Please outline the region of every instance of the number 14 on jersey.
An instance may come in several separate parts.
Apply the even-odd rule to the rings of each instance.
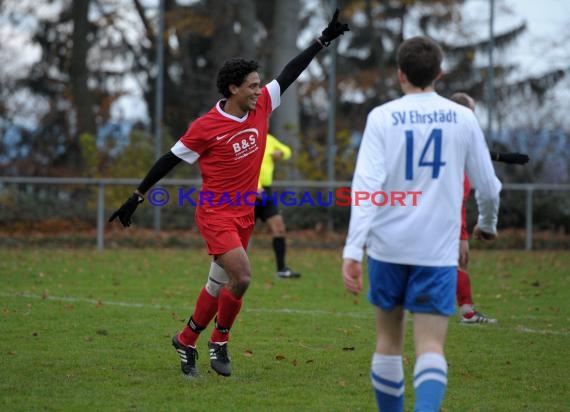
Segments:
[[[421,152],[418,164],[418,167],[432,167],[432,178],[436,180],[439,176],[441,167],[446,164],[441,160],[442,142],[442,130],[437,128],[432,130]],[[406,144],[406,157],[405,174],[406,180],[413,180],[414,176],[414,136],[413,131],[409,130],[405,132]],[[431,161],[426,158],[431,157]]]

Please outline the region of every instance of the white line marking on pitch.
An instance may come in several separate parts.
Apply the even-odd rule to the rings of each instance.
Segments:
[[[44,296],[26,293],[17,293],[12,295],[4,293],[0,293],[1,297],[20,297],[34,299],[57,301],[63,302],[99,304],[103,305],[136,308],[163,309],[176,310],[168,305],[135,303],[116,301],[110,301],[95,299],[75,297],[65,296],[54,296],[50,295]],[[327,315],[344,316],[360,318],[373,317],[373,312],[338,312],[322,310],[309,310],[285,308],[274,309],[266,308],[244,308],[245,312],[260,313],[291,314],[314,315]]]
[[[172,310],[176,309],[166,305],[137,303],[114,301],[109,301],[94,299],[65,296],[50,296],[52,295],[43,296],[26,293],[18,293],[14,294],[0,293],[1,297],[21,297],[25,298],[65,302],[78,303],[88,303],[96,305],[98,304],[131,308],[165,309]],[[258,313],[289,314],[311,315],[315,316],[326,315],[343,316],[357,318],[369,318],[373,317],[373,312],[336,312],[317,309],[313,310],[309,310],[285,308],[274,309],[268,308],[244,308],[245,312]],[[546,335],[552,335],[569,336],[570,332],[564,331],[542,330],[533,329],[521,326],[513,328],[518,332],[539,334]]]
[[[538,330],[525,327],[517,327],[516,330],[522,332],[527,333],[531,333],[547,335],[559,335],[566,336],[570,334],[569,332],[561,331]]]

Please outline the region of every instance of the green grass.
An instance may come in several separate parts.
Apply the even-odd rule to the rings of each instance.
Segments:
[[[48,250],[0,249],[1,338],[0,409],[4,411],[46,410],[51,411],[213,411],[220,408],[231,411],[372,411],[375,405],[369,379],[370,360],[374,346],[374,312],[364,296],[355,298],[344,292],[340,275],[340,251],[290,250],[288,261],[304,275],[299,281],[274,278],[272,251],[256,249],[252,253],[253,281],[233,331],[230,345],[234,374],[231,378],[219,378],[208,366],[206,343],[210,328],[199,342],[201,379],[192,381],[181,378],[178,359],[169,341],[174,332],[182,328],[192,310],[195,297],[205,280],[209,262],[204,250]],[[472,251],[470,274],[476,302],[481,310],[499,319],[498,325],[461,326],[455,317],[450,326],[447,348],[449,384],[442,411],[569,411],[570,283],[568,252]],[[412,409],[413,393],[410,377],[414,359],[409,332],[405,354],[407,411]]]

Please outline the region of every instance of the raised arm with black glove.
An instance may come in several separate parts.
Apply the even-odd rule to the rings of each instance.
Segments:
[[[337,8],[331,20],[326,28],[322,31],[322,35],[316,41],[324,47],[328,47],[332,41],[341,35],[345,32],[350,30],[348,24],[342,23],[338,21],[339,9]]]
[[[339,9],[336,9],[334,14],[331,20],[320,36],[308,47],[286,64],[282,71],[276,78],[280,86],[281,95],[292,84],[305,69],[318,52],[324,48],[329,46],[332,41],[340,36],[350,29],[347,23],[342,23],[338,21]]]
[[[490,155],[492,160],[509,164],[517,164],[521,165],[525,164],[529,162],[529,156],[525,154],[515,153],[501,153],[493,151],[490,151]]]

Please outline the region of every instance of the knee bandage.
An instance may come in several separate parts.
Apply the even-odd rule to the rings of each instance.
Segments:
[[[214,262],[212,262],[208,276],[208,279],[205,287],[207,291],[210,295],[214,297],[218,297],[221,289],[224,285],[228,283],[229,278],[224,269],[220,266]]]

